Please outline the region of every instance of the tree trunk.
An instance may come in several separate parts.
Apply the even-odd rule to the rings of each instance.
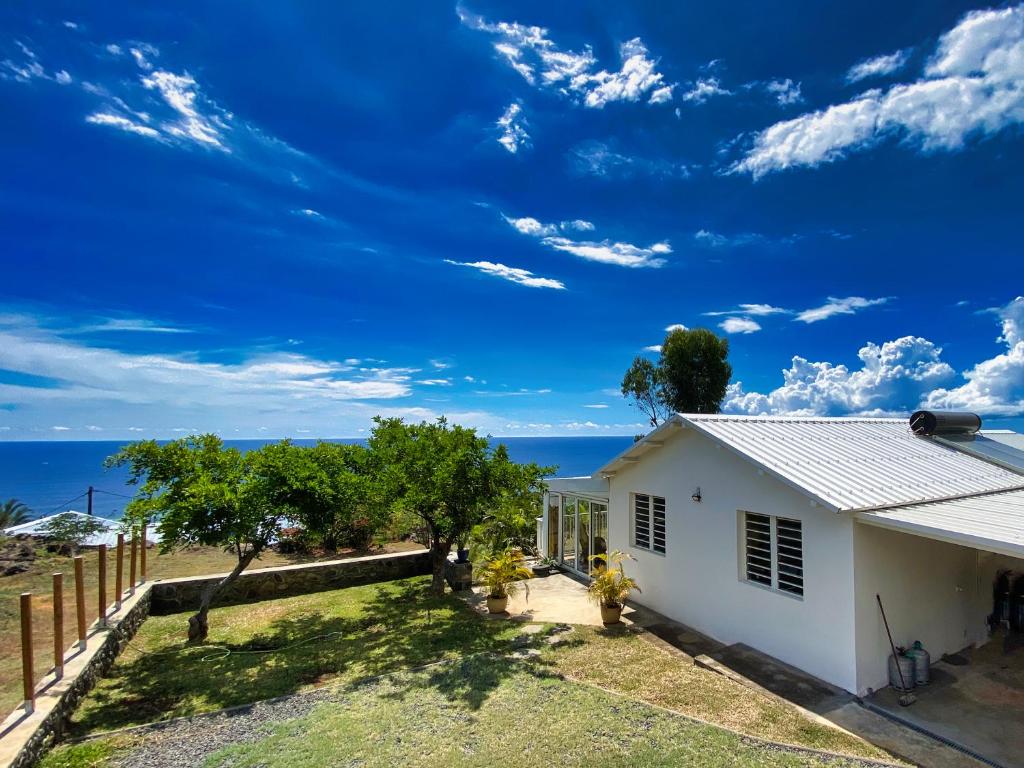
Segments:
[[[445,568],[450,550],[452,545],[450,541],[442,541],[435,538],[432,543],[431,550],[432,576],[431,593],[437,596],[443,596],[445,589]]]
[[[256,551],[250,551],[239,558],[238,562],[233,570],[221,580],[204,588],[201,593],[199,611],[188,619],[188,642],[200,642],[205,640],[208,634],[208,612],[213,601],[222,590],[237,579],[245,568],[249,565],[256,555]]]

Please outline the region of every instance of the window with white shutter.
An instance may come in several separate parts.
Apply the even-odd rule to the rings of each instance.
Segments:
[[[802,528],[801,521],[753,513],[746,511],[743,515],[744,534],[743,541],[743,568],[745,580],[797,596],[804,596]]]
[[[649,550],[661,554],[666,553],[666,502],[664,498],[647,494],[635,493],[632,496],[632,542],[635,547]]]

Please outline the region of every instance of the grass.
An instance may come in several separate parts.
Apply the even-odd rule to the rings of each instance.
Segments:
[[[77,638],[75,619],[73,564],[72,559],[51,554],[40,548],[30,570],[23,574],[0,578],[0,714],[1,718],[21,703],[21,676],[19,596],[22,592],[33,592],[33,640],[36,676],[39,680],[49,671],[52,658],[53,638],[52,613],[52,573],[64,572],[64,648],[69,647]],[[215,548],[197,548],[163,555],[150,548],[147,554],[147,576],[149,580],[217,573],[229,571],[234,566],[234,556]],[[87,622],[91,623],[98,615],[97,555],[95,550],[85,550],[84,554]],[[295,563],[318,558],[280,555],[269,551],[251,567],[258,568]],[[108,553],[108,587],[112,603],[114,588],[113,553]],[[385,545],[390,551],[410,546],[405,544]],[[128,579],[128,558],[126,553],[124,576],[126,587]]]
[[[478,656],[448,665],[398,674],[347,686],[336,699],[319,705],[307,715],[278,723],[256,741],[232,746],[212,754],[204,763],[209,768],[317,768],[324,765],[358,765],[367,768],[402,766],[476,766],[510,764],[527,767],[566,766],[689,766],[693,768],[789,768],[827,765],[814,757],[757,747],[726,731],[695,723],[674,713],[561,679],[541,666],[490,656]],[[103,765],[131,746],[130,742],[120,745],[92,742],[56,751],[43,761],[42,768],[78,768]],[[845,761],[829,761],[829,766],[851,765]]]
[[[633,629],[576,627],[557,646],[538,641],[541,655],[527,664],[500,659],[480,667],[464,664],[410,672],[411,668],[442,659],[457,661],[478,651],[507,652],[523,640],[519,623],[481,618],[454,597],[432,598],[426,594],[427,578],[418,578],[217,609],[211,613],[211,635],[206,646],[188,649],[182,642],[187,614],[150,618],[104,680],[88,695],[72,721],[72,733],[78,735],[224,708],[327,684],[342,689],[346,705],[324,705],[317,715],[293,722],[255,747],[238,746],[223,755],[229,765],[416,764],[418,759],[480,765],[508,757],[508,732],[515,732],[517,765],[583,764],[597,738],[608,764],[665,765],[666,755],[686,765],[807,765],[807,759],[747,750],[742,741],[719,730],[703,728],[659,709],[666,708],[762,738],[864,757],[891,759],[886,753],[857,738],[806,719],[792,709],[692,663],[685,655],[667,653]],[[131,747],[123,735],[56,749],[44,766],[104,766],[115,752]],[[367,683],[369,677],[391,673],[391,677]]]

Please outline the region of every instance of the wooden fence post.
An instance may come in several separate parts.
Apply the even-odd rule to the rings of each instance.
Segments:
[[[122,605],[123,591],[123,571],[124,537],[124,533],[118,533],[117,538],[115,576],[115,612],[120,610]]]
[[[63,675],[64,647],[63,577],[63,573],[54,573],[52,577],[53,583],[53,622],[54,644],[54,673],[56,679],[60,679]]]
[[[106,614],[107,604],[107,553],[105,544],[98,545],[98,626],[103,627],[107,626]]]
[[[87,634],[85,604],[84,583],[84,569],[83,558],[81,555],[74,557],[74,565],[78,640],[80,650],[84,651],[87,646]]]
[[[130,594],[134,595],[135,591],[137,571],[136,567],[137,559],[137,543],[136,528],[133,526],[131,530],[130,555]]]
[[[35,696],[34,687],[33,654],[32,620],[31,611],[32,595],[29,591],[20,595],[21,631],[24,706],[25,711],[30,714],[34,711],[34,702]]]
[[[140,569],[141,583],[145,584],[147,576],[147,554],[146,525],[144,522],[141,526],[141,541],[140,564]]]

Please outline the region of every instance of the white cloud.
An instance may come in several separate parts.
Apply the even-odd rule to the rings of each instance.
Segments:
[[[854,83],[868,78],[889,75],[903,68],[907,62],[909,55],[909,50],[900,50],[891,54],[881,55],[864,60],[850,68],[845,77],[847,83]]]
[[[159,55],[159,51],[154,47],[145,43],[141,43],[130,48],[130,53],[139,68],[146,70],[152,70],[153,66],[147,57],[152,56],[154,57]]]
[[[452,386],[452,380],[445,378],[436,378],[434,379],[424,379],[415,381],[417,384],[429,386]]]
[[[70,431],[71,429],[70,427],[66,426],[54,426],[53,425],[52,430],[57,431]]]
[[[643,348],[643,351],[649,352],[660,353],[662,350],[662,345],[648,345]]]
[[[93,124],[113,127],[124,131],[151,138],[160,138],[160,133],[151,127],[141,124],[122,116],[104,112],[96,112],[89,115],[85,118],[86,122]]]
[[[583,430],[600,429],[602,426],[592,421],[580,422],[573,421],[575,422],[569,422],[564,425],[566,428],[574,431]]]
[[[674,331],[680,330],[687,331],[687,326],[678,323],[676,324],[671,324],[665,327],[665,333],[670,333]]]
[[[776,124],[757,134],[745,156],[731,167],[732,172],[751,173],[755,179],[772,172],[800,166],[815,166],[842,158],[847,152],[868,147],[892,135],[902,135],[925,151],[954,151],[963,147],[966,140],[974,135],[990,136],[1010,126],[1024,124],[1024,4],[1009,8],[969,12],[953,29],[943,35],[921,78],[910,83],[865,92],[853,100]]]
[[[168,334],[179,334],[192,333],[192,330],[158,322],[144,318],[109,318],[100,322],[78,326],[63,332],[70,333],[124,332],[138,332]]]
[[[669,242],[658,242],[647,247],[643,247],[624,242],[575,240],[562,235],[555,235],[559,230],[572,229],[590,231],[594,229],[594,225],[588,221],[579,220],[571,222],[563,222],[559,225],[545,224],[532,217],[518,218],[503,216],[506,221],[521,234],[541,238],[542,244],[555,250],[566,252],[586,260],[635,268],[649,267],[656,268],[663,266],[667,261],[661,257],[672,252]]]
[[[660,104],[671,100],[672,85],[665,83],[663,75],[656,71],[657,61],[649,58],[647,49],[638,37],[620,44],[621,67],[618,71],[596,70],[597,61],[589,44],[579,52],[560,48],[550,37],[547,28],[511,22],[491,22],[459,6],[457,10],[461,21],[468,28],[493,35],[496,39],[493,45],[495,52],[531,85],[546,88],[556,88],[559,92],[579,98],[583,105],[590,108],[602,108],[609,103],[619,101],[639,101],[646,96],[649,104]]]
[[[681,99],[684,101],[702,104],[712,97],[721,96],[732,95],[732,91],[723,88],[718,78],[714,77],[700,78],[693,84],[690,90],[681,95]]]
[[[888,298],[867,299],[863,297],[854,296],[842,298],[829,297],[824,305],[799,312],[795,319],[809,324],[828,319],[836,315],[851,315],[862,309],[887,303]]]
[[[498,142],[510,153],[516,154],[520,148],[528,147],[530,136],[526,129],[528,124],[522,114],[522,105],[518,102],[512,102],[496,122],[499,132]]]
[[[673,86],[663,84],[663,74],[656,71],[657,61],[648,58],[648,50],[638,37],[623,43],[620,47],[622,66],[618,72],[600,71],[592,74],[586,73],[577,75],[572,79],[571,88],[584,92],[584,105],[594,108],[602,108],[609,103],[619,101],[637,101],[653,90],[648,102],[652,104],[660,104],[671,100]]]
[[[69,85],[72,81],[72,77],[67,71],[62,69],[56,72],[54,76],[54,81],[61,85]]]
[[[595,229],[595,225],[591,222],[585,220],[578,219],[574,220],[560,222],[559,228],[563,230],[592,231]]]
[[[774,240],[764,235],[757,233],[740,233],[729,235],[722,234],[705,229],[700,229],[694,235],[695,241],[704,246],[719,249],[740,247],[763,244],[777,244],[781,245],[791,244],[798,239],[793,236],[784,237]]]
[[[802,102],[801,83],[796,83],[791,79],[788,78],[783,80],[773,80],[766,83],[765,88],[769,94],[775,97],[776,101],[780,105],[786,106]]]
[[[662,256],[672,252],[668,242],[659,242],[646,247],[637,246],[629,243],[605,241],[576,241],[563,237],[545,237],[542,242],[555,250],[563,251],[586,260],[632,268],[659,268],[667,262]]]
[[[953,369],[940,359],[942,349],[924,338],[908,336],[879,345],[870,342],[858,351],[861,368],[852,371],[844,365],[834,365],[828,362],[811,362],[800,356],[793,356],[791,367],[783,372],[783,385],[767,394],[745,392],[741,381],[729,386],[723,411],[730,413],[797,415],[825,415],[906,413],[916,408],[927,393],[956,377]]]
[[[68,20],[62,22],[65,27],[69,29],[76,30],[80,26],[76,22]]]
[[[591,175],[603,179],[624,178],[632,178],[638,176],[649,176],[657,178],[688,178],[691,174],[691,169],[685,164],[663,159],[656,159],[627,154],[617,151],[608,143],[597,141],[588,141],[577,145],[569,151],[568,156],[571,169],[582,175]]]
[[[316,219],[324,219],[325,217],[319,212],[313,209],[309,208],[302,209],[297,209],[293,211],[296,215],[300,215],[306,217]]]
[[[985,414],[1011,416],[1024,414],[1024,297],[1018,297],[1004,307],[995,310],[1001,319],[1002,333],[998,340],[1006,345],[1006,351],[992,358],[979,363],[962,374],[968,382],[958,387],[934,390],[924,401],[925,407],[977,411]]]
[[[741,317],[728,317],[718,325],[727,333],[732,334],[750,334],[761,330],[762,328],[759,323],[749,318]]]
[[[112,55],[119,56],[123,54],[123,49],[117,44],[112,43],[105,46],[105,50]]]
[[[158,91],[166,103],[178,116],[177,120],[165,123],[163,127],[164,131],[176,137],[190,140],[203,145],[214,147],[226,151],[231,151],[221,142],[221,129],[225,127],[226,119],[225,115],[214,113],[205,115],[198,110],[197,101],[199,91],[196,81],[188,73],[178,74],[162,70],[158,70],[141,80],[145,88]]]
[[[430,359],[429,364],[436,370],[445,370],[451,368],[452,364],[442,360],[434,359]]]
[[[737,309],[704,312],[704,316],[719,316],[739,314],[743,314],[751,316],[767,316],[779,314],[792,314],[792,310],[774,306],[769,304],[755,303],[740,303]]]
[[[535,276],[532,272],[525,269],[507,266],[503,264],[486,261],[470,262],[460,262],[446,259],[445,262],[453,265],[474,268],[486,274],[492,275],[528,287],[564,290],[565,286],[560,280]]]
[[[522,234],[532,236],[543,236],[552,235],[558,232],[558,227],[552,224],[543,224],[537,219],[530,217],[525,217],[517,218],[504,216],[505,220],[514,228]]]
[[[606,404],[586,404],[582,407],[590,409],[607,409],[609,406]]]

